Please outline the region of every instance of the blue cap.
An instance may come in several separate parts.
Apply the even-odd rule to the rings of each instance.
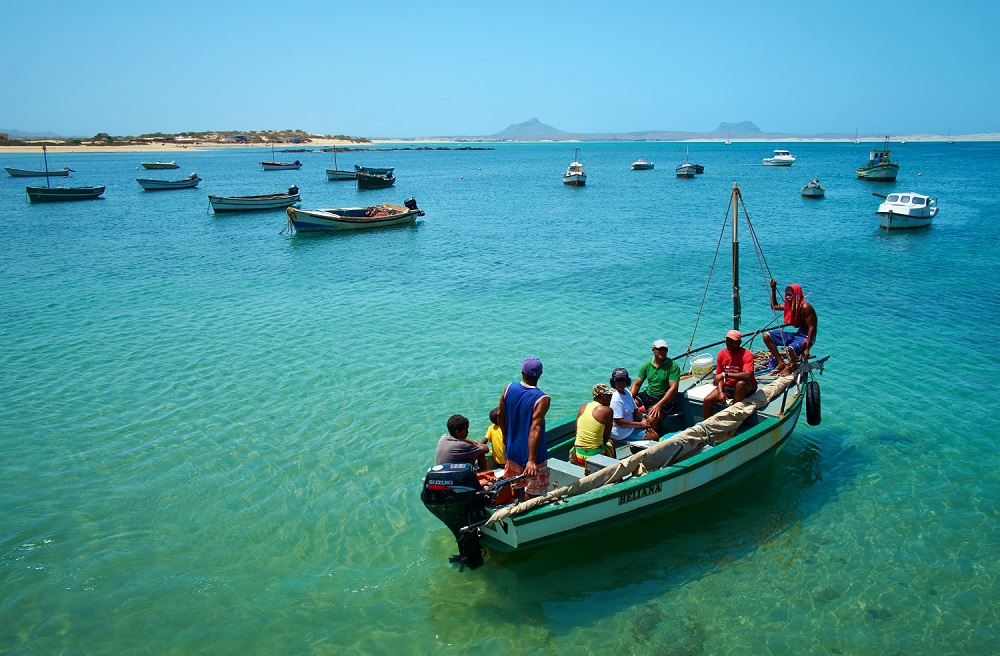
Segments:
[[[521,371],[524,374],[531,378],[538,378],[542,375],[543,367],[541,361],[535,357],[529,357],[523,361]]]

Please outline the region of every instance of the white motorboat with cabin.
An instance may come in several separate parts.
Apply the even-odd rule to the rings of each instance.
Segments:
[[[818,179],[810,179],[809,183],[801,189],[802,196],[808,198],[823,198],[825,194],[825,188],[821,186]]]
[[[791,374],[780,376],[758,371],[759,390],[737,403],[716,407],[716,414],[703,421],[702,400],[716,387],[703,379],[714,374],[715,366],[695,367],[681,378],[681,393],[673,411],[659,426],[667,431],[658,442],[633,442],[616,448],[615,456],[599,455],[587,458],[584,467],[571,463],[568,453],[575,439],[575,417],[545,432],[550,472],[550,492],[519,503],[510,498],[508,485],[515,479],[497,480],[502,468],[476,475],[471,464],[447,463],[431,467],[425,475],[421,497],[425,506],[453,532],[460,552],[451,562],[474,569],[483,564],[482,544],[499,551],[518,551],[621,525],[688,505],[742,480],[772,460],[791,436],[804,406],[809,425],[820,423],[819,386],[813,373],[821,370],[829,356],[803,362]],[[741,320],[738,254],[738,224],[742,195],[735,184],[731,195],[733,258],[733,325],[737,330]],[[720,347],[718,341],[697,349],[689,349],[682,357]],[[764,330],[743,337],[750,341]]]
[[[565,185],[574,186],[585,186],[587,177],[582,164],[578,160],[579,148],[575,148],[574,161],[572,161],[563,177],[563,181]]]
[[[786,150],[781,150],[777,149],[773,151],[773,157],[762,158],[762,165],[767,166],[791,166],[796,161],[796,157]]]
[[[655,164],[644,159],[638,159],[632,163],[631,168],[633,170],[650,170],[654,169]]]
[[[880,227],[888,229],[899,229],[928,227],[938,211],[937,201],[933,198],[916,192],[906,192],[884,195],[875,193],[874,195],[884,199],[876,211]]]

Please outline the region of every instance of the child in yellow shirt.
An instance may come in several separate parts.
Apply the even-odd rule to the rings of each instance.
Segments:
[[[498,423],[499,408],[495,408],[490,412],[489,417],[492,424],[488,429],[482,444],[491,446],[494,461],[498,466],[502,466],[506,463],[504,449],[503,436]]]

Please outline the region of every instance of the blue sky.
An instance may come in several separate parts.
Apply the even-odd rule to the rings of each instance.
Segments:
[[[532,117],[569,132],[618,132],[642,130],[712,131],[722,122],[752,121],[765,132],[914,134],[1000,132],[1000,58],[993,39],[1000,3],[697,2],[681,8],[674,2],[429,2],[380,0],[376,2],[88,2],[3,2],[5,65],[0,128],[78,135],[223,130],[303,129],[312,132],[372,137],[487,135]]]

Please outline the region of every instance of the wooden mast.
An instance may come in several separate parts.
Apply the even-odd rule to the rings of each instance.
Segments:
[[[732,193],[733,220],[732,233],[732,261],[733,293],[733,329],[739,330],[741,319],[741,307],[739,291],[739,245],[738,232],[739,214],[738,210],[741,199],[741,193],[737,183],[734,183]]]

